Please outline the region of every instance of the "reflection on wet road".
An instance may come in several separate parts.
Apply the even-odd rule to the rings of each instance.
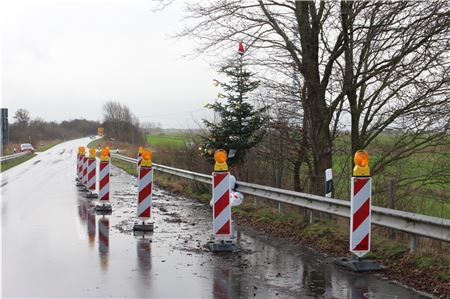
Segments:
[[[3,297],[100,297],[197,298],[422,298],[413,292],[369,274],[357,275],[336,268],[325,258],[306,248],[295,246],[280,240],[270,240],[246,228],[235,227],[239,251],[232,254],[212,254],[203,246],[211,234],[211,217],[209,207],[194,201],[156,188],[154,192],[154,205],[152,216],[155,223],[154,234],[135,236],[130,232],[136,219],[136,179],[117,168],[112,167],[111,188],[112,215],[106,216],[96,215],[93,209],[94,203],[84,198],[75,186],[75,148],[89,140],[85,139],[61,144],[16,167],[5,172],[2,179],[2,225],[3,229],[2,244],[2,269]]]

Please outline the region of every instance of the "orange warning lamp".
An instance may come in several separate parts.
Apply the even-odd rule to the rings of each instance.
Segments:
[[[95,156],[95,152],[96,152],[95,148],[90,148],[89,151],[89,158],[94,158]]]
[[[79,151],[80,155],[85,155],[85,148],[86,147],[82,146],[80,148],[79,146]]]
[[[144,150],[145,149],[141,146],[140,145],[138,150],[140,154],[142,154]]]
[[[103,148],[101,151],[100,156],[100,160],[103,161],[109,161],[109,149],[107,148]]]
[[[357,177],[359,176],[366,177],[370,176],[369,159],[369,155],[367,151],[365,150],[359,150],[355,153],[354,158],[354,160],[355,166],[353,170],[353,176]]]
[[[148,150],[143,150],[142,155],[142,159],[141,166],[152,166],[152,160],[151,162],[152,156],[152,152]]]
[[[221,149],[215,151],[214,156],[215,163],[214,167],[214,171],[220,172],[221,171],[228,171],[228,166],[226,162],[227,160],[227,153],[225,150]]]

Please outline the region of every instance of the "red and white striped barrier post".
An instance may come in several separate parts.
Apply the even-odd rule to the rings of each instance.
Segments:
[[[84,190],[86,190],[87,186],[87,158],[84,153],[84,155],[82,155],[81,164],[82,167],[81,172],[82,180],[81,178],[82,188]]]
[[[82,176],[82,170],[83,156],[85,155],[85,151],[83,150],[82,152],[81,150],[78,156],[77,171],[78,180],[81,182]]]
[[[95,154],[96,152],[95,148],[90,148],[89,150],[89,154],[87,170],[87,188],[89,192],[86,196],[88,198],[96,198],[99,196],[93,192],[96,190],[96,178],[97,180],[96,171],[96,158]]]
[[[335,262],[356,272],[373,271],[382,270],[376,261],[370,260],[366,260],[360,259],[370,251],[371,235],[371,181],[369,163],[369,156],[367,151],[360,150],[355,153],[354,160],[355,166],[353,170],[353,175],[351,179],[351,197],[350,232],[350,251],[358,257],[357,259],[340,258]]]
[[[97,205],[95,208],[97,212],[107,213],[111,213],[112,209],[110,203],[110,186],[109,182],[110,178],[110,154],[109,149],[105,148],[101,150],[99,169],[99,198],[101,205]]]
[[[139,176],[139,171],[142,161],[142,154],[144,150],[142,146],[140,146],[138,150],[137,163],[137,172]]]
[[[212,174],[213,182],[212,197],[213,195],[213,230],[214,240],[209,242],[208,245],[213,252],[226,251],[234,251],[235,245],[231,239],[231,214],[230,191],[230,174],[228,171],[228,166],[226,162],[227,158],[227,153],[223,150],[217,150],[214,155],[215,162],[214,171]]]
[[[153,231],[153,223],[145,223],[145,221],[150,219],[151,213],[152,198],[153,178],[153,171],[151,158],[153,154],[149,151],[143,151],[142,156],[142,160],[141,165],[139,169],[138,180],[138,196],[137,213],[137,217],[142,220],[142,224],[136,223],[133,228],[134,231]]]
[[[74,180],[78,181],[79,179],[79,173],[80,157],[81,153],[80,152],[81,147],[79,147],[78,150],[76,158],[76,179]]]
[[[213,232],[216,237],[231,237],[231,215],[230,192],[230,172],[213,172]]]
[[[350,251],[359,257],[362,257],[370,251],[371,213],[371,177],[352,177],[351,188],[351,219],[350,224],[351,228],[350,239]]]
[[[101,265],[102,270],[105,271],[108,269],[108,264],[109,242],[109,220],[107,217],[103,216],[98,221],[99,246],[99,249]]]
[[[363,256],[370,251],[371,214],[371,183],[370,170],[368,164],[368,153],[365,151],[357,151],[354,158],[355,166],[351,182],[351,209],[350,232],[350,251],[359,257]]]
[[[82,146],[81,145],[78,149],[77,160],[77,172],[76,170],[77,179],[76,177],[77,184],[76,184],[78,187],[83,186],[82,181],[82,169],[83,157],[85,154],[85,148]]]

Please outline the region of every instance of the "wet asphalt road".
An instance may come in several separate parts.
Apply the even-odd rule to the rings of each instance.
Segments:
[[[357,275],[337,268],[324,256],[313,252],[309,249],[289,244],[280,240],[270,240],[253,232],[249,228],[236,227],[236,237],[239,250],[232,254],[212,254],[203,247],[211,233],[211,213],[209,207],[187,198],[173,196],[168,192],[156,188],[154,195],[153,219],[155,223],[154,234],[143,237],[132,236],[131,228],[135,221],[136,201],[136,179],[117,168],[112,167],[111,188],[113,214],[109,216],[98,216],[92,210],[94,203],[84,198],[75,186],[76,149],[79,145],[88,143],[88,138],[58,145],[28,161],[3,173],[2,182],[2,297],[109,297],[132,298],[136,297],[159,298],[423,298],[417,294],[372,274]]]

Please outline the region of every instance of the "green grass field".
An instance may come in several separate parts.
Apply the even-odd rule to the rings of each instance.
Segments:
[[[183,134],[164,134],[160,133],[162,134],[148,135],[146,136],[146,140],[149,145],[154,148],[163,147],[174,147],[172,148],[182,147],[191,139],[189,135]]]

